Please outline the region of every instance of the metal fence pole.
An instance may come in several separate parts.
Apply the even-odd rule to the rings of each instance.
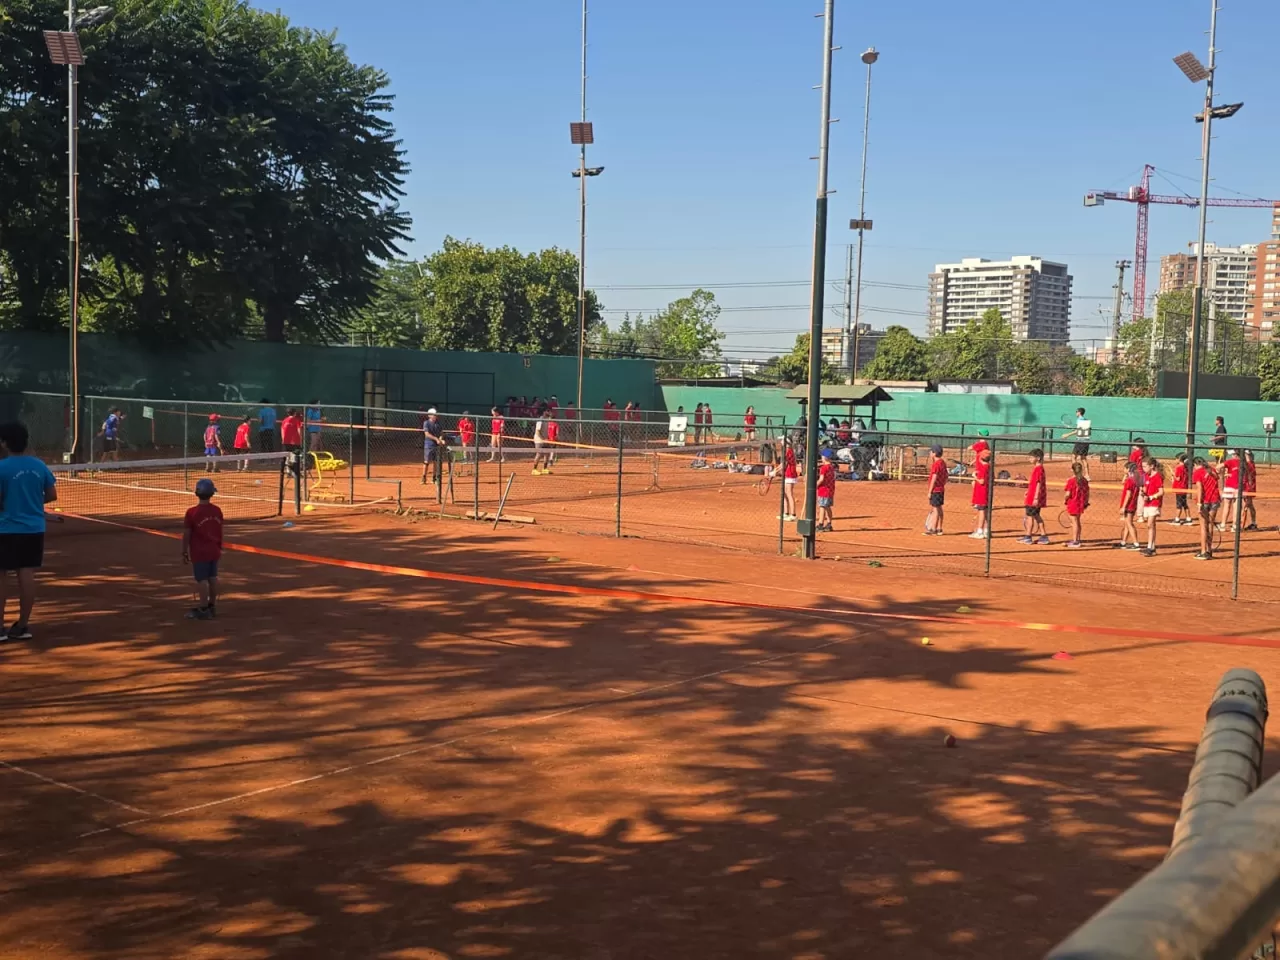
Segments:
[[[624,454],[624,429],[619,429],[618,434],[618,452],[616,498],[615,529],[615,536],[621,538],[621,519],[623,484]]]
[[[990,458],[987,471],[986,526],[986,537],[984,541],[984,575],[989,576],[991,568],[991,549],[993,537],[993,518],[994,494],[996,479],[996,445],[993,440],[990,444]]]
[[[785,506],[785,471],[784,467],[786,447],[785,426],[784,427],[783,442],[780,446],[781,452],[774,465],[774,476],[773,481],[779,485],[778,542],[778,551],[780,556],[785,553],[785,517],[786,513]]]
[[[372,480],[371,465],[371,439],[370,437],[372,426],[368,408],[364,408],[363,416],[364,426],[364,448],[365,472],[366,480]]]
[[[1233,529],[1233,554],[1231,600],[1237,600],[1239,595],[1239,580],[1241,543],[1246,495],[1244,488],[1244,460],[1241,454],[1237,452],[1237,458],[1240,463],[1240,470],[1235,501],[1235,505]]]
[[[355,504],[354,485],[355,468],[354,459],[354,408],[348,408],[348,461],[349,483],[349,503]]]
[[[479,418],[477,417],[476,427],[473,439],[473,462],[472,466],[473,472],[473,520],[480,520],[480,511],[479,507],[480,497],[479,491],[480,487],[480,439]]]
[[[183,421],[182,425],[183,441],[183,461],[184,487],[190,487],[189,470],[189,402],[183,401]]]

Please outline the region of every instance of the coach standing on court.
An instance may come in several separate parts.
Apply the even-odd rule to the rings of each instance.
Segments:
[[[29,621],[35,598],[35,573],[42,566],[46,525],[45,505],[57,500],[54,476],[42,460],[26,454],[29,438],[27,426],[17,421],[0,424],[0,447],[5,455],[0,461],[0,624],[6,613],[9,570],[15,573],[19,590],[19,619],[0,635],[0,641],[32,639]]]
[[[275,452],[277,448],[276,438],[277,420],[277,412],[268,399],[264,397],[262,401],[262,406],[259,412],[259,428],[258,432],[260,452]]]

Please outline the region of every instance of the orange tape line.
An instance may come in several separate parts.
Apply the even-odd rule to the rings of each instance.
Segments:
[[[1107,636],[1123,638],[1280,649],[1280,639],[1196,634],[1111,627],[1043,623],[972,617],[895,613],[857,609],[825,611],[808,607],[614,588],[517,580],[356,561],[248,545],[224,543],[224,550],[319,565],[424,579],[553,594],[635,600],[672,604],[699,604],[776,612],[788,612],[839,622],[855,617],[901,621],[965,625],[1036,631]],[[180,535],[93,517],[65,513],[69,517],[169,539],[182,540]]]

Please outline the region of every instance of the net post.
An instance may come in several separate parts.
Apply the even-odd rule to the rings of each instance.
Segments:
[[[285,474],[287,467],[288,458],[287,455],[280,459],[278,481],[279,487],[276,517],[281,516],[283,512],[285,485]]]
[[[93,416],[93,397],[85,397],[85,409],[87,452],[87,462],[93,463],[95,446],[94,439],[96,435],[92,429],[94,421]]]
[[[354,484],[355,471],[354,458],[354,408],[348,408],[348,458],[349,488],[349,503],[355,505]]]
[[[624,461],[624,438],[625,430],[620,428],[618,432],[618,452],[616,488],[615,523],[615,534],[616,538],[621,538],[621,521]]]
[[[302,511],[302,483],[301,476],[304,467],[302,459],[302,451],[294,451],[289,454],[290,467],[293,477],[295,515],[300,515]]]
[[[996,443],[993,437],[990,446],[990,460],[987,472],[986,523],[986,536],[984,542],[984,575],[989,577],[991,568],[991,548],[993,537],[992,527],[993,523],[994,492],[996,481]]]

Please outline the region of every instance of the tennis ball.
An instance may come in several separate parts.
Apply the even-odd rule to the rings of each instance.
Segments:
[[[921,644],[925,646],[930,646],[931,642],[930,638],[926,637],[921,639]]]
[[[967,614],[972,612],[972,609],[968,605],[963,605],[958,607],[956,612],[960,614]]]
[[[303,507],[303,512],[311,512],[315,510],[315,506],[311,504],[308,504]]]
[[[947,734],[944,738],[943,743],[945,748],[954,748],[958,744],[956,739],[952,734]]]

